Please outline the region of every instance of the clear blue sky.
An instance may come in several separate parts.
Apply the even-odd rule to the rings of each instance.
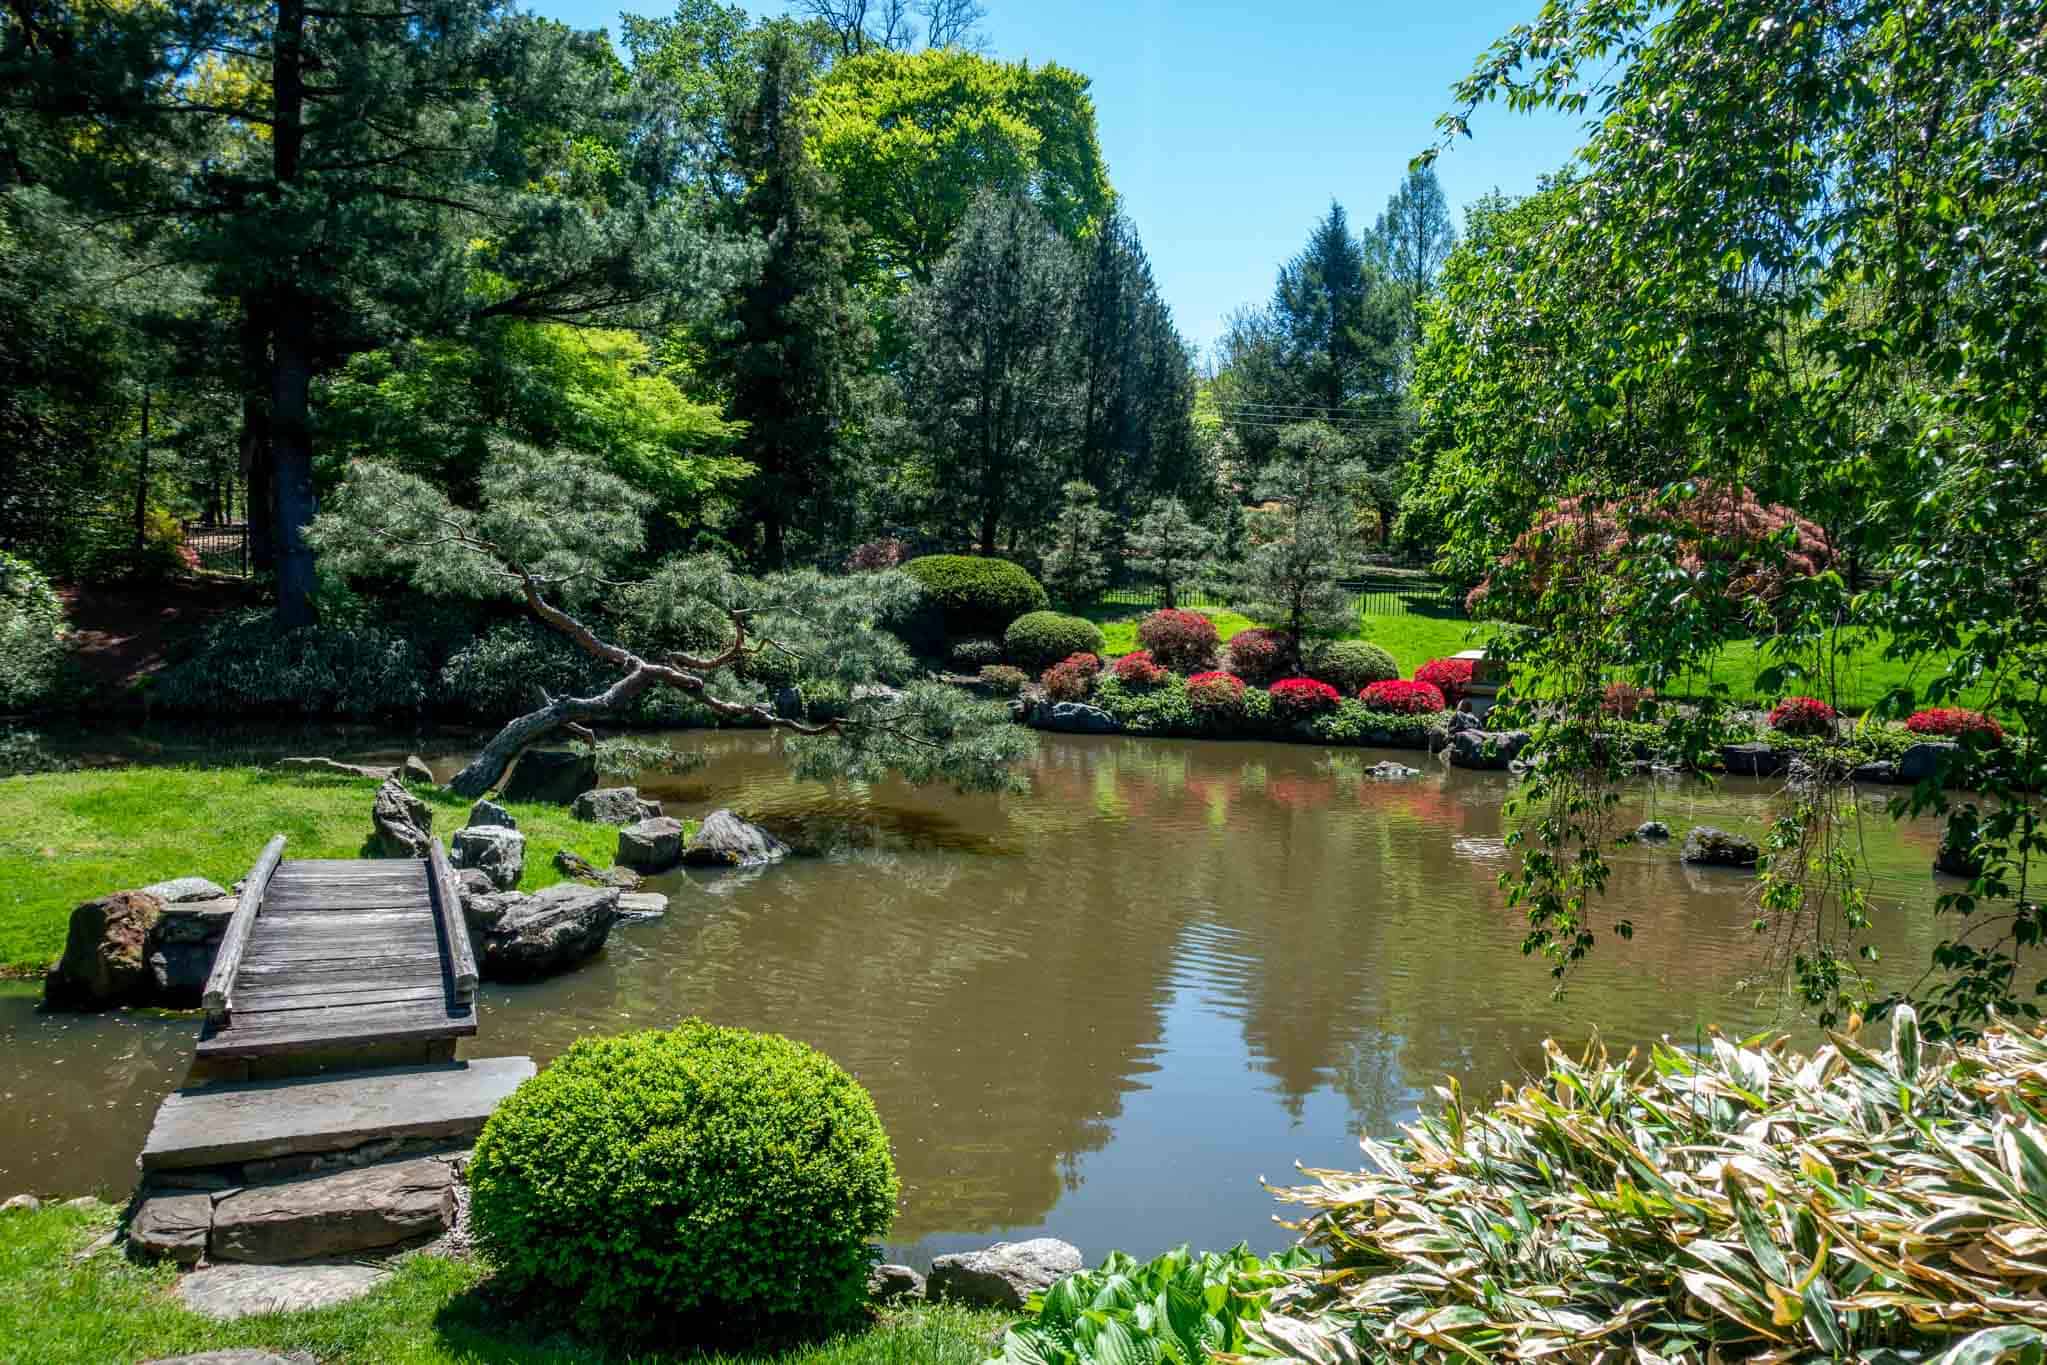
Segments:
[[[1411,157],[1435,138],[1433,119],[1450,105],[1449,88],[1501,32],[1536,13],[1540,0],[1438,0],[1409,3],[1278,0],[1262,5],[1226,0],[987,0],[987,51],[994,57],[1058,62],[1092,78],[1101,141],[1113,182],[1140,233],[1181,331],[1205,353],[1232,308],[1269,298],[1278,264],[1298,249],[1333,196],[1363,225],[1377,217]],[[1575,120],[1514,115],[1494,105],[1474,118],[1474,134],[1437,161],[1438,175],[1461,223],[1464,205],[1495,188],[1521,194],[1565,161],[1579,141]],[[584,28],[615,28],[621,0],[528,0],[541,13]],[[658,0],[625,1],[629,12],[665,13]],[[783,5],[764,2],[747,7],[776,12]]]

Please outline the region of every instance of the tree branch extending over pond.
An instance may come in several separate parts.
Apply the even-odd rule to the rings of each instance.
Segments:
[[[964,790],[1001,790],[1015,783],[1012,766],[1034,743],[1002,710],[931,682],[914,682],[911,656],[882,624],[918,609],[918,589],[906,576],[892,573],[830,578],[809,570],[751,579],[710,555],[671,558],[636,580],[612,577],[642,549],[646,496],[584,458],[504,444],[483,476],[480,508],[459,508],[430,483],[389,465],[358,461],[312,529],[313,542],[340,573],[403,572],[424,592],[517,599],[536,619],[618,674],[607,687],[584,696],[540,694],[541,705],[507,723],[448,785],[464,795],[478,796],[496,784],[522,748],[554,732],[605,716],[622,717],[653,688],[680,691],[719,718],[756,722],[788,733],[790,759],[800,776],[873,780],[892,772],[914,782],[946,781]],[[844,711],[814,719],[787,713],[765,694],[763,673],[800,685],[829,683],[850,693]]]

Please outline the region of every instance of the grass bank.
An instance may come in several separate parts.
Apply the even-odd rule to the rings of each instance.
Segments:
[[[271,834],[287,834],[287,857],[360,857],[371,828],[370,813],[376,782],[338,775],[288,774],[252,767],[103,769],[0,778],[0,971],[18,975],[40,971],[62,951],[70,910],[83,900],[177,876],[200,874],[228,887],[245,872]],[[560,806],[514,804],[511,808],[528,840],[523,890],[533,891],[562,880],[552,861],[556,849],[571,848],[599,866],[610,866],[616,850],[616,829],[575,820]],[[417,789],[434,811],[434,828],[444,836],[466,823],[469,802],[442,789]]]
[[[133,1264],[111,1249],[77,1260],[80,1252],[114,1225],[114,1210],[49,1209],[0,1215],[0,1357],[45,1365],[93,1365],[240,1347],[309,1352],[326,1365],[347,1362],[381,1365],[460,1365],[623,1360],[584,1342],[522,1324],[486,1294],[482,1269],[473,1263],[426,1255],[407,1258],[388,1282],[356,1303],[317,1311],[271,1315],[221,1325],[185,1311],[173,1297],[174,1270]],[[816,1344],[761,1355],[637,1355],[638,1361],[689,1359],[712,1365],[975,1365],[989,1354],[989,1341],[1007,1320],[1000,1314],[931,1307],[887,1313],[866,1329]]]

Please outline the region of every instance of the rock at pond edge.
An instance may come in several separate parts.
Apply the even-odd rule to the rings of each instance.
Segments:
[[[684,825],[673,817],[661,816],[642,820],[620,828],[615,862],[641,873],[659,873],[677,865],[682,859]]]
[[[500,798],[507,802],[528,802],[568,806],[579,794],[597,787],[598,774],[594,756],[570,750],[528,749],[521,753],[511,774],[500,790]]]
[[[525,835],[513,829],[492,825],[465,828],[455,833],[449,855],[454,868],[482,870],[498,890],[516,889],[523,874]]]
[[[1760,847],[1754,840],[1709,826],[1697,826],[1687,833],[1681,856],[1683,862],[1695,865],[1754,869],[1760,856]]]
[[[1083,1269],[1080,1251],[1070,1244],[1053,1238],[1039,1238],[1017,1243],[1000,1243],[982,1250],[935,1258],[926,1285],[927,1298],[1008,1309],[1021,1309],[1032,1294],[1042,1292],[1063,1277]]]
[[[682,852],[682,862],[694,866],[734,868],[758,867],[781,861],[790,851],[788,846],[758,827],[738,817],[728,809],[720,809],[707,816]]]
[[[408,791],[400,780],[394,777],[385,780],[377,791],[373,804],[372,816],[374,829],[371,843],[376,856],[386,858],[423,858],[427,856],[431,840],[432,810],[426,803]]]
[[[92,1010],[146,998],[154,984],[148,962],[150,934],[162,912],[162,902],[140,892],[124,891],[78,905],[71,914],[64,953],[45,978],[44,1001],[51,1009]]]

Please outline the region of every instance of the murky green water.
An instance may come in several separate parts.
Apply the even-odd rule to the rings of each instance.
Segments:
[[[788,779],[768,737],[690,735],[714,756],[703,772],[644,783],[680,815],[726,805],[829,850],[761,873],[656,878],[675,899],[665,921],[621,926],[602,955],[572,974],[532,986],[486,986],[474,1055],[556,1055],[579,1035],[664,1025],[688,1015],[800,1037],[842,1061],[873,1092],[893,1139],[905,1194],[895,1236],[910,1257],[1041,1232],[1076,1241],[1092,1258],[1114,1246],[1145,1253],[1176,1242],[1283,1244],[1258,1178],[1287,1181],[1293,1167],[1352,1163],[1358,1133],[1391,1134],[1448,1074],[1481,1091],[1537,1068],[1545,1036],[1580,1044],[1596,1030],[1616,1044],[1789,1021],[1739,983],[1759,965],[1745,875],[1683,868],[1673,845],[1623,852],[1599,924],[1625,913],[1636,925],[1632,943],[1607,935],[1559,1002],[1541,965],[1519,953],[1523,924],[1494,884],[1507,862],[1501,808],[1507,777],[1446,770],[1422,756],[1265,745],[1047,738],[1026,796],[964,798],[942,789],[829,789]],[[0,1190],[125,1190],[155,1103],[183,1074],[195,1028],[189,1017],[37,1015],[32,992],[10,988],[0,1009]],[[1933,825],[1893,826],[1874,797],[1862,832],[1880,909],[1874,940],[1900,977],[1923,969],[1934,935]],[[1708,789],[1670,778],[1632,789],[1622,817],[1759,832],[1775,807],[1768,785],[1738,781]],[[1421,764],[1421,779],[1386,785],[1357,775],[1382,756]]]

